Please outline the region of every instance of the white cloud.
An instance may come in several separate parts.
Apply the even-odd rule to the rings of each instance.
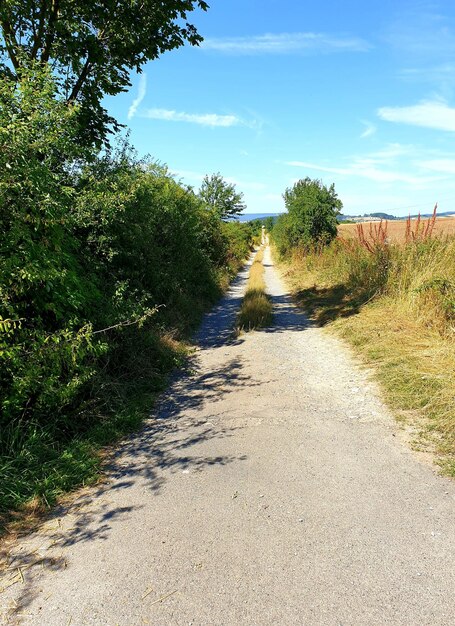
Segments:
[[[171,174],[179,178],[182,178],[187,180],[194,184],[194,183],[198,184],[202,183],[205,175],[201,173],[190,170],[171,170]]]
[[[377,129],[375,125],[370,122],[366,121],[361,122],[365,126],[365,130],[361,133],[360,137],[363,138],[367,138],[375,134]]]
[[[421,168],[437,172],[451,174],[455,174],[455,159],[435,159],[431,160],[420,161],[418,164]]]
[[[147,78],[145,73],[140,75],[139,81],[138,92],[137,97],[133,101],[128,111],[128,119],[132,119],[135,115],[139,106],[145,98],[147,85]]]
[[[434,2],[412,2],[405,8],[399,11],[397,18],[389,27],[386,33],[386,41],[401,53],[406,55],[415,62],[418,57],[427,62],[431,59],[444,60],[453,56],[455,49],[455,41],[453,25],[453,20],[444,14],[435,11]]]
[[[225,179],[228,183],[233,184],[237,187],[239,191],[246,190],[251,191],[255,191],[259,192],[263,191],[268,187],[264,184],[259,182],[249,181],[244,181],[231,177],[226,177]]]
[[[223,177],[225,181],[236,186],[239,191],[244,191],[261,192],[267,189],[267,185],[260,182],[240,180],[236,178],[227,176]],[[176,176],[198,184],[202,183],[205,176],[204,174],[190,170],[173,170],[172,174]]]
[[[220,115],[211,113],[203,114],[196,114],[158,108],[152,108],[144,111],[140,116],[145,118],[176,122],[184,122],[197,124],[212,127],[228,127],[246,125],[250,125],[235,115]]]
[[[367,156],[372,160],[379,163],[385,161],[389,161],[398,157],[414,154],[416,153],[416,147],[412,145],[408,145],[397,143],[390,143],[384,148],[378,151],[371,153]]]
[[[424,101],[416,105],[405,107],[383,107],[378,110],[378,116],[382,119],[387,121],[424,127],[434,129],[455,132],[455,108],[450,107],[445,101],[437,100],[431,101]]]
[[[332,36],[322,33],[304,32],[306,33],[289,33],[267,34],[256,36],[212,39],[208,38],[202,43],[201,47],[206,50],[211,50],[231,54],[259,54],[263,53],[271,54],[310,53],[351,52],[364,52],[372,47],[363,39],[355,37]]]
[[[350,176],[364,178],[381,183],[391,183],[400,182],[412,185],[420,185],[434,182],[441,179],[438,177],[431,177],[413,176],[402,172],[379,169],[371,159],[366,158],[362,159],[358,159],[348,166],[343,168],[327,166],[307,162],[295,161],[288,162],[287,165],[335,174],[345,176]]]
[[[444,63],[439,65],[430,67],[426,66],[422,67],[415,67],[402,69],[399,74],[402,78],[430,82],[436,82],[449,80],[452,82],[455,78],[455,64],[451,63]]]

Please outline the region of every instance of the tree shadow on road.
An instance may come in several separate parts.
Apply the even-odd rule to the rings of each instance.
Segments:
[[[288,331],[294,331],[299,332],[314,326],[322,327],[339,318],[345,318],[358,314],[367,298],[356,295],[344,285],[337,285],[330,288],[313,287],[299,291],[292,296],[288,294],[277,296],[269,295],[273,309],[273,322],[271,326],[261,329],[262,332],[273,333]]]
[[[204,407],[213,404],[217,399],[242,387],[258,385],[244,374],[242,363],[237,359],[231,360],[222,367],[209,372],[199,371],[197,354],[188,364],[187,371],[176,374],[167,392],[140,432],[125,440],[108,460],[106,479],[96,487],[81,492],[71,504],[57,507],[38,531],[6,549],[0,556],[0,563],[3,571],[0,577],[0,589],[12,589],[5,597],[12,603],[8,610],[8,623],[24,612],[39,595],[41,575],[47,571],[57,572],[71,566],[67,549],[79,543],[106,541],[115,524],[126,523],[130,514],[146,506],[133,495],[133,505],[119,506],[112,501],[114,493],[137,486],[158,497],[172,474],[184,470],[205,471],[214,466],[224,466],[247,459],[244,455],[208,455],[200,453],[199,445],[210,440],[231,437],[236,428],[226,427],[214,420],[198,417]]]

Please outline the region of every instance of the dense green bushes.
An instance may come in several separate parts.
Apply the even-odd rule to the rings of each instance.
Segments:
[[[280,215],[273,228],[273,238],[280,255],[285,256],[297,247],[304,248],[313,247],[317,244],[327,244],[335,238],[337,233],[337,217],[342,207],[342,203],[338,198],[333,184],[328,188],[318,180],[313,180],[308,177],[297,182],[285,191],[284,196],[287,213]]]
[[[1,417],[0,422],[0,512],[11,509],[37,495],[50,502],[60,491],[93,475],[94,458],[91,449],[92,442],[104,443],[134,421],[131,397],[148,398],[162,386],[164,376],[181,356],[182,348],[176,341],[194,328],[202,311],[219,296],[222,286],[248,253],[251,238],[247,225],[225,224],[189,189],[176,182],[163,165],[136,159],[126,142],[100,156],[75,141],[77,109],[58,101],[52,79],[40,71],[27,72],[18,86],[5,80],[0,87],[0,346]]]

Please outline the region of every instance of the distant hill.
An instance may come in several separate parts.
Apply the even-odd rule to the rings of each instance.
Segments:
[[[242,222],[246,222],[260,219],[264,219],[270,217],[275,218],[282,214],[280,213],[252,213],[248,214],[242,214],[237,217],[238,221]]]
[[[370,213],[369,215],[365,215],[365,217],[372,217],[385,220],[393,220],[398,219],[397,217],[390,214],[385,213],[381,212],[377,212],[375,213]]]
[[[341,214],[337,216],[340,222],[347,221],[355,221],[359,222],[373,219],[393,221],[394,220],[403,220],[407,219],[407,216],[396,216],[389,214],[381,212],[377,212],[373,213],[353,216]],[[439,217],[444,217],[455,216],[455,211],[448,211],[446,212],[438,212],[437,215]],[[426,213],[419,216],[422,218],[428,218],[432,216],[432,213]],[[416,219],[418,216],[418,214],[411,215],[411,219]]]

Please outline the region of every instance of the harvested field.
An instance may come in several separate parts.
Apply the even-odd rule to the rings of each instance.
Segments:
[[[405,240],[406,226],[407,219],[396,221],[387,221],[387,235],[392,241],[401,242]],[[432,235],[446,235],[455,234],[455,217],[437,217]],[[338,229],[339,235],[345,238],[355,237],[357,232],[357,224],[341,224]],[[371,222],[363,223],[363,226],[365,233],[369,233],[370,224],[375,225],[379,224],[379,220],[378,222]],[[414,226],[417,220],[413,219],[411,223]],[[422,220],[422,224],[424,224],[429,220]]]

